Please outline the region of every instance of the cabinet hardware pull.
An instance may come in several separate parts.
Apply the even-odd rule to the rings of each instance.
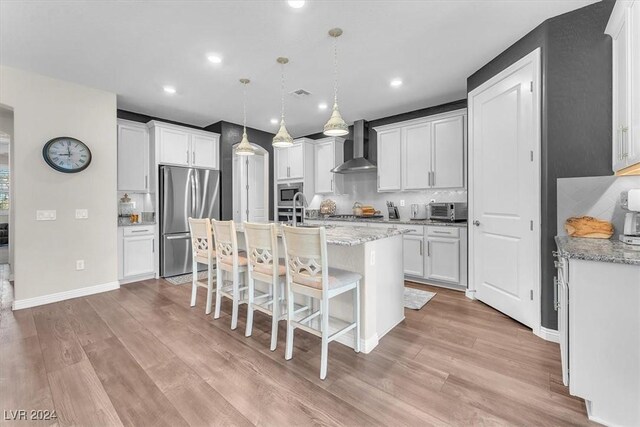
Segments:
[[[430,241],[427,241],[427,256],[431,257],[431,248]]]
[[[131,230],[131,233],[146,233],[144,232],[148,233],[150,231],[147,229],[143,229],[145,230]]]
[[[148,175],[145,175],[145,189],[148,189]]]
[[[422,257],[423,253],[423,241],[418,242],[420,243],[420,250],[419,252]]]
[[[559,308],[558,293],[559,282],[558,277],[554,276],[554,282],[553,280],[554,286],[554,307],[555,311],[558,311]]]
[[[186,162],[188,165],[189,159],[189,150],[186,150]]]
[[[449,232],[436,230],[432,230],[431,232],[437,234],[448,234],[446,235],[450,234]]]
[[[623,127],[622,130],[622,138],[623,154],[623,158],[627,158],[629,154],[628,151],[628,144],[627,137],[628,127]]]
[[[196,160],[196,153],[194,150],[192,153],[192,163],[195,164]]]
[[[155,238],[153,238],[152,241],[152,253],[155,253]]]
[[[437,185],[435,183],[435,172],[433,171],[431,172],[432,176],[432,186],[433,186]]]
[[[333,191],[333,179],[331,179],[331,191]]]

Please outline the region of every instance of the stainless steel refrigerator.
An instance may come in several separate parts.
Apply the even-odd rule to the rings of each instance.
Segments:
[[[200,169],[171,166],[161,166],[159,171],[160,197],[160,231],[161,235],[160,262],[160,276],[168,277],[192,272],[192,253],[189,229],[188,218],[220,218],[220,172],[215,170]]]

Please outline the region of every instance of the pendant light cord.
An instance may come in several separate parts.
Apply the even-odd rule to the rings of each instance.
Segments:
[[[243,131],[246,132],[246,91],[247,83],[243,83]]]
[[[337,104],[338,92],[338,62],[337,41],[337,37],[334,37],[334,104]]]
[[[285,113],[285,95],[284,97],[285,89],[285,79],[284,70],[285,64],[281,62],[281,121],[284,121]]]

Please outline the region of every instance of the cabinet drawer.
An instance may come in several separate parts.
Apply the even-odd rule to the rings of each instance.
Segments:
[[[129,227],[124,228],[123,233],[124,237],[130,236],[151,235],[155,234],[154,233],[155,226],[131,226]]]
[[[427,236],[443,237],[447,237],[458,238],[460,235],[460,231],[459,227],[451,226],[427,226]]]
[[[408,225],[398,224],[396,229],[403,230],[410,230],[408,231],[410,232],[405,234],[412,235],[416,235],[423,236],[424,234],[424,226],[420,225]]]

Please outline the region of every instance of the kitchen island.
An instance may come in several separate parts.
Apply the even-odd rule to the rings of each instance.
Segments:
[[[402,234],[407,231],[391,228],[375,228],[330,225],[325,227],[328,247],[328,260],[329,266],[359,273],[363,276],[360,293],[361,315],[361,351],[368,353],[376,347],[380,339],[404,319],[404,301],[403,245]],[[352,297],[349,292],[332,299],[330,317],[350,322],[352,318]],[[338,342],[353,348],[353,340],[351,332],[339,337]],[[238,225],[238,243],[240,247],[245,248],[244,234],[241,225]],[[284,258],[284,247],[280,244],[280,256]]]

